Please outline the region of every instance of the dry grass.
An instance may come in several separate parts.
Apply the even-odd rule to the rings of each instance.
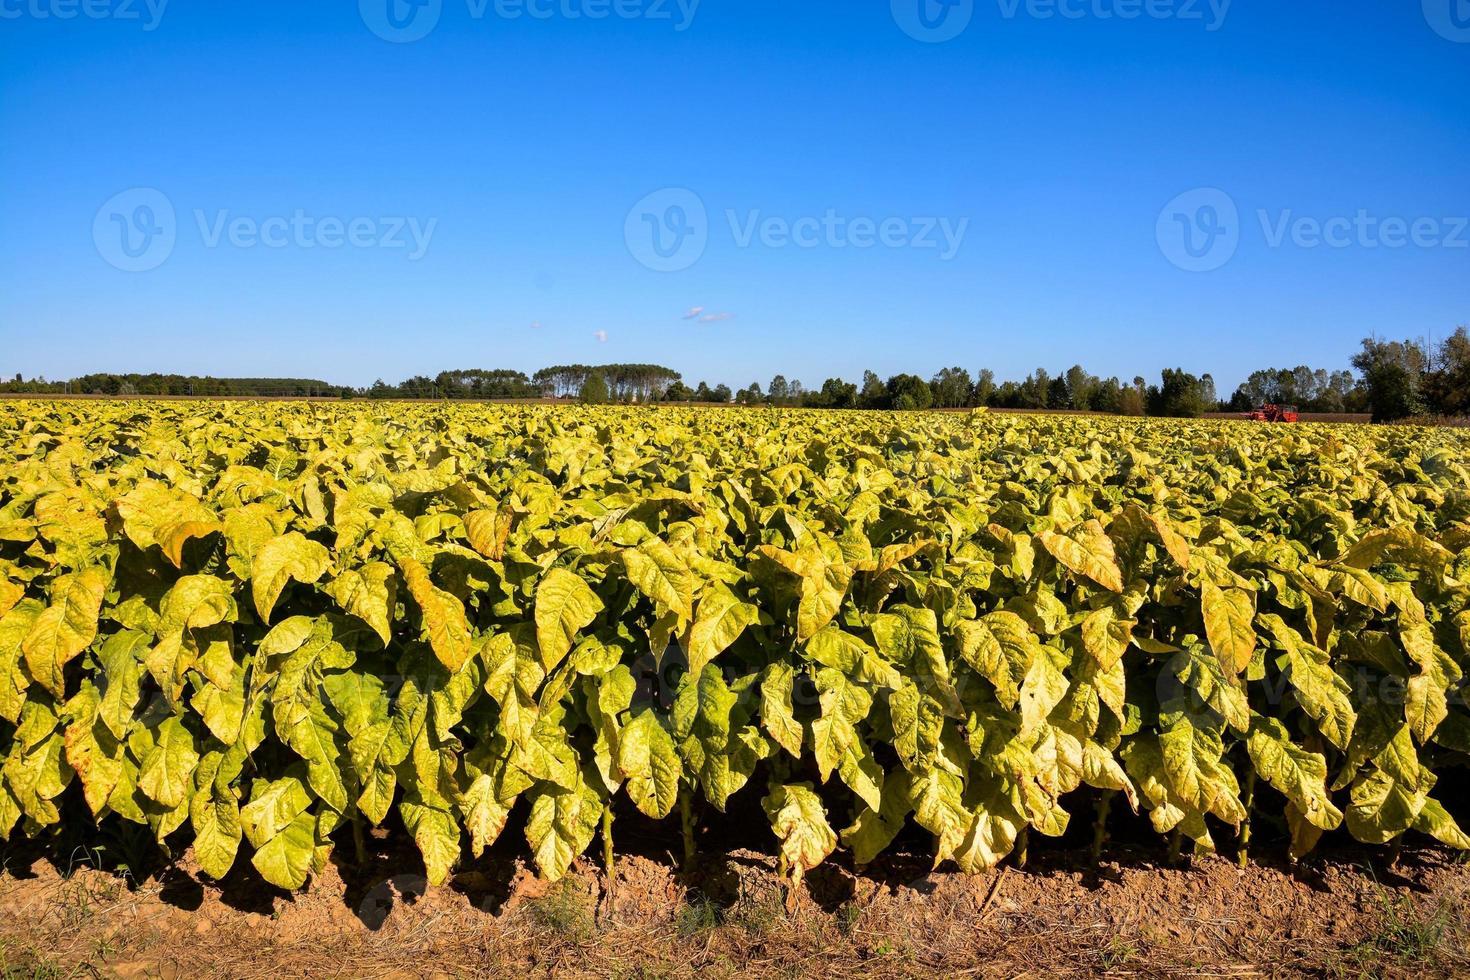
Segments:
[[[1470,870],[1433,852],[1397,874],[1393,888],[1346,864],[1324,864],[1304,880],[1281,871],[1208,861],[1187,872],[1132,865],[1107,865],[1097,874],[1047,866],[974,880],[899,866],[874,879],[832,867],[815,876],[794,913],[787,913],[773,868],[760,856],[741,853],[711,859],[703,887],[688,888],[668,866],[635,856],[621,861],[617,915],[608,914],[599,873],[590,864],[558,886],[542,886],[523,871],[510,875],[471,870],[451,887],[423,895],[400,888],[379,928],[369,928],[356,914],[363,890],[330,872],[304,896],[220,892],[177,873],[130,890],[117,878],[85,868],[65,876],[43,863],[25,871],[31,878],[0,877],[0,980],[96,976],[233,977],[588,976],[642,978],[1012,976],[1220,976],[1407,977],[1470,975],[1465,926]],[[509,882],[492,901],[476,891],[489,878]]]

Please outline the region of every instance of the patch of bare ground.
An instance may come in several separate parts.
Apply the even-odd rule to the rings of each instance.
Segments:
[[[747,851],[705,855],[699,869],[685,876],[656,853],[619,858],[615,890],[589,861],[556,886],[539,882],[514,855],[491,855],[467,867],[444,889],[427,890],[412,854],[381,840],[364,866],[333,865],[301,895],[285,895],[240,867],[222,885],[204,881],[184,861],[140,882],[71,861],[10,856],[0,883],[0,978],[127,977],[503,977],[508,975],[629,977],[1083,977],[1413,977],[1470,975],[1466,912],[1470,905],[1470,868],[1440,850],[1407,853],[1391,868],[1346,854],[1297,866],[1237,865],[1213,857],[1173,870],[1123,848],[1094,870],[1056,853],[979,878],[930,871],[922,858],[898,855],[860,872],[832,864],[812,873],[791,909],[770,857]]]

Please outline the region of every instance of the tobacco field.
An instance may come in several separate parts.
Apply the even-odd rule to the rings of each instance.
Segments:
[[[634,807],[692,847],[703,815],[745,805],[769,818],[771,847],[793,884],[828,858],[869,864],[902,834],[923,834],[935,862],[979,874],[1039,837],[1130,821],[1168,847],[1243,855],[1268,821],[1300,857],[1330,834],[1393,848],[1407,837],[1470,850],[1449,793],[1470,760],[1470,433],[1454,430],[973,415],[517,407],[4,402],[0,416],[0,836],[43,840],[76,819],[135,824],[216,879],[246,861],[276,887],[296,890],[371,827],[402,827],[437,884],[513,828],[541,876],[556,880],[585,852],[613,859],[615,814]]]

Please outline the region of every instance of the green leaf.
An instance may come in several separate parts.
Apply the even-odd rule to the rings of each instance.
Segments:
[[[663,819],[671,813],[676,802],[683,769],[672,738],[652,710],[644,710],[621,730],[618,741],[618,768],[626,782],[629,797],[643,814],[654,819]]]

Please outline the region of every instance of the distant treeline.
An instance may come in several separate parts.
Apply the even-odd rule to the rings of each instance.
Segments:
[[[1040,367],[1022,380],[999,380],[986,368],[973,375],[963,367],[947,367],[929,379],[902,373],[885,379],[868,370],[859,384],[831,377],[815,390],[778,373],[764,390],[758,382],[738,391],[703,381],[691,388],[673,368],[648,364],[564,365],[545,368],[532,375],[509,369],[445,371],[434,377],[416,376],[394,385],[379,380],[367,388],[342,387],[313,379],[221,379],[170,375],[94,374],[64,382],[21,379],[0,385],[0,393],[63,393],[89,395],[288,397],[481,400],[574,399],[590,403],[729,403],[839,409],[906,410],[979,408],[1079,411],[1138,416],[1193,417],[1216,411],[1245,412],[1265,404],[1295,405],[1307,413],[1372,413],[1376,421],[1470,415],[1470,333],[1463,326],[1436,346],[1421,340],[1391,341],[1367,338],[1351,363],[1356,372],[1303,367],[1256,370],[1228,399],[1222,399],[1210,374],[1195,375],[1180,369],[1164,369],[1158,383],[1097,377],[1078,365],[1054,375]]]
[[[643,364],[611,364],[602,366],[566,365],[545,368],[530,376],[515,370],[459,370],[442,372],[435,377],[415,376],[393,386],[379,380],[361,393],[369,398],[420,398],[490,400],[580,397],[589,377],[599,376],[613,400],[645,402],[662,400],[664,393],[682,377],[678,372],[664,366]]]
[[[12,381],[0,383],[0,393],[19,394],[56,394],[132,396],[297,397],[342,397],[344,392],[351,393],[353,389],[319,380],[280,378],[222,378],[157,374],[103,374],[91,374],[65,381],[48,381],[43,378],[27,380],[17,373]]]

